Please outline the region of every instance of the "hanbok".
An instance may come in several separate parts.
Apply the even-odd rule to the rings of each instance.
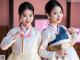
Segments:
[[[42,32],[42,43],[40,49],[39,49],[39,53],[41,57],[42,57],[48,60],[79,60],[79,58],[74,48],[70,43],[71,41],[72,40],[71,35],[68,33],[68,31],[67,31],[66,27],[62,25],[58,25],[57,27],[50,24],[49,25],[45,30],[43,30],[43,32]],[[66,54],[64,57],[61,57],[57,58],[55,52],[58,49],[59,50],[59,49],[62,49],[65,50]],[[49,48],[52,48],[53,50],[48,50]],[[49,47],[49,45],[53,47]],[[56,49],[56,48],[58,48]],[[48,47],[49,47],[49,48]]]
[[[9,56],[7,60],[41,60],[40,55],[39,57],[38,51],[41,40],[41,34],[38,30],[31,26],[27,31],[23,26],[22,29],[23,27],[22,31],[20,27],[19,27],[11,29],[6,36],[7,37],[4,37],[3,41],[2,39],[1,48],[5,47],[3,48],[7,48],[11,46],[12,48],[12,52]],[[21,36],[18,37],[15,42],[11,45],[11,44],[13,40],[12,36],[16,34],[18,31],[20,33],[25,32],[23,37]]]

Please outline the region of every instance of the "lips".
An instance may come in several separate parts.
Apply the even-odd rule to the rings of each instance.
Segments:
[[[30,22],[26,21],[24,22],[28,23]]]
[[[59,20],[61,19],[57,19],[55,20]]]

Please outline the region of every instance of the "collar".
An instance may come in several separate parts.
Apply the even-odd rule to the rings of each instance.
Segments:
[[[23,26],[21,26],[20,29],[20,33],[25,37],[30,37],[31,36],[32,26],[31,26],[27,29]]]
[[[50,22],[49,25],[50,29],[51,29],[57,34],[59,34],[59,24],[58,26],[52,25]]]

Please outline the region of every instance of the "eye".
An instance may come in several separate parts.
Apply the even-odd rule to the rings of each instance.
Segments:
[[[25,13],[24,15],[23,13],[23,17],[26,17]]]
[[[55,15],[58,13],[54,12],[54,16]]]
[[[61,14],[64,12],[60,11],[60,15]]]
[[[32,17],[32,14],[28,15],[31,17]]]
[[[61,11],[60,13],[62,13]]]

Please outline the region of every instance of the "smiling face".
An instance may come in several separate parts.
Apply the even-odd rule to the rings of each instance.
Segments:
[[[63,17],[63,13],[60,7],[59,6],[55,6],[50,13],[51,14],[47,14],[47,15],[49,19],[51,24],[57,24],[61,23]]]
[[[21,16],[20,21],[21,22],[23,26],[28,27],[30,26],[33,20],[34,16],[33,12],[32,11],[32,10],[27,9],[25,10],[24,11]]]

